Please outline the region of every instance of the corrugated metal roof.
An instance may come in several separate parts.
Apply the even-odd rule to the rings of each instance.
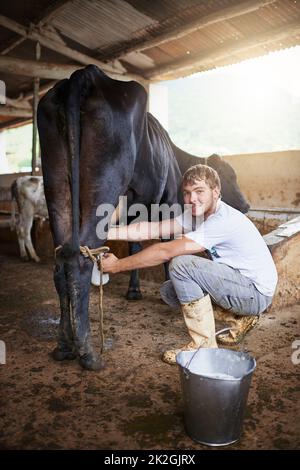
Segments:
[[[143,52],[156,60],[156,67],[167,64],[165,58],[161,58],[155,49],[158,49],[171,57],[175,57],[178,62],[182,59],[186,58],[189,53],[196,57],[206,54],[219,48],[230,47],[236,45],[238,50],[240,42],[248,39],[253,40],[261,34],[269,31],[271,36],[273,31],[280,27],[285,27],[295,21],[299,23],[299,33],[300,33],[300,1],[290,0],[282,0],[254,12],[217,23],[194,32],[180,39],[169,42]],[[198,70],[206,70],[224,63],[229,64],[246,58],[258,56],[272,50],[276,50],[296,45],[300,43],[300,34],[296,34],[279,40],[269,41],[266,47],[258,45],[256,48],[251,45],[248,51],[244,50],[235,54],[231,54],[225,59],[209,61],[205,64],[199,65]],[[175,78],[179,76],[183,76],[195,71],[193,64],[189,69],[170,73],[167,78]]]
[[[125,40],[136,31],[143,30],[150,25],[155,23],[152,18],[146,16],[140,13],[130,5],[122,0],[104,0],[100,2],[82,2],[82,0],[75,0],[75,2],[66,6],[64,10],[52,23],[63,35],[76,41],[93,50],[106,46],[112,43]]]
[[[149,5],[146,11],[154,17],[156,21],[151,23],[143,29],[137,28],[132,32],[131,36],[126,39],[125,43],[139,44],[141,40],[151,39],[159,36],[167,31],[171,31],[195,19],[195,17],[200,17],[216,11],[219,7],[230,6],[236,3],[236,0],[216,0],[212,1],[194,0],[178,1],[174,2],[167,0],[162,0],[148,3]],[[111,43],[109,47],[102,46],[98,48],[102,58],[105,59],[121,52],[124,48],[124,44],[116,42],[115,44]],[[140,8],[140,3],[144,4],[145,2],[134,1],[129,3],[136,5],[137,8]],[[170,12],[166,17],[166,11]]]
[[[85,54],[94,59],[110,62],[117,57],[128,72],[153,79],[166,79],[175,78],[199,71],[237,62],[247,58],[258,56],[268,52],[300,44],[300,4],[300,0],[271,0],[255,11],[224,19],[225,8],[257,5],[258,0],[174,0],[38,0],[28,0],[24,3],[17,0],[11,0],[0,5],[0,13],[8,18],[28,27],[32,23],[36,24],[47,16],[47,25],[54,28],[64,41],[67,47]],[[223,14],[223,18],[177,38],[146,48],[147,42],[187,26],[196,21],[200,21],[213,14]],[[32,88],[32,78],[4,74],[8,92],[11,97],[17,97],[21,91]],[[53,51],[43,45],[41,61],[70,64],[76,62],[64,54],[60,47]],[[3,55],[25,59],[34,58],[35,43],[29,39]],[[0,53],[21,36],[0,25]],[[279,27],[288,32],[291,24],[298,24],[299,28],[294,28],[291,33],[278,36],[274,35]],[[266,43],[260,41],[261,35],[270,34]]]

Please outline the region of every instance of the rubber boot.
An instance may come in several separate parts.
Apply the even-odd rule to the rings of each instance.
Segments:
[[[229,346],[233,346],[241,342],[244,338],[247,333],[257,324],[259,319],[259,315],[236,315],[228,311],[217,308],[214,312],[215,319],[220,321],[224,323],[230,327],[228,332],[217,335],[217,342],[222,345]]]
[[[194,350],[201,347],[208,348],[218,348],[215,338],[215,324],[212,305],[209,294],[204,297],[186,304],[182,304],[181,308],[186,326],[187,326],[188,332],[192,340],[191,342],[181,348],[169,350],[164,353],[162,358],[165,363],[172,364],[176,364],[176,356],[179,352],[184,351]]]

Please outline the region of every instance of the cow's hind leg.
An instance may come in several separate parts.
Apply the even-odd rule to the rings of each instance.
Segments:
[[[139,271],[137,270],[132,270],[130,276],[130,278],[128,290],[126,296],[127,300],[133,301],[142,299],[142,295],[140,290],[139,275]],[[129,255],[132,255],[142,250],[142,245],[138,242],[130,242],[128,243],[129,247]]]
[[[17,236],[20,252],[20,256],[22,261],[29,261],[29,258],[27,254],[25,246],[24,233],[19,223],[18,223],[16,228]]]
[[[164,269],[165,277],[165,281],[169,280],[170,279],[169,272],[169,262],[165,262],[167,263],[164,263]]]
[[[66,258],[64,263],[67,282],[67,287],[70,298],[70,314],[73,336],[77,354],[79,357],[79,362],[82,367],[88,370],[97,371],[105,367],[101,356],[97,354],[93,347],[91,337],[89,317],[89,300],[90,284],[93,265],[90,260],[85,258],[81,255],[72,253],[72,249],[65,245],[60,254]]]
[[[67,284],[63,261],[57,258],[54,274],[54,281],[57,292],[59,296],[61,313],[58,336],[58,342],[57,347],[53,350],[52,355],[53,358],[58,361],[75,359],[77,355],[76,353],[70,318],[70,302],[67,290]]]
[[[36,253],[36,252],[32,244],[31,235],[31,230],[33,223],[33,217],[23,222],[24,226],[24,234],[25,246],[31,258],[32,259],[36,262],[40,262],[40,259]]]
[[[164,266],[165,280],[166,281],[170,279],[169,272],[169,262],[166,262],[162,265]],[[162,239],[161,242],[167,242],[171,240],[168,239]],[[171,237],[171,239],[174,239],[174,237]]]
[[[73,320],[75,320],[76,338],[80,357],[79,362],[82,367],[88,370],[98,371],[104,368],[104,362],[101,356],[94,350],[91,337],[89,317],[88,310],[89,312],[89,302],[90,280],[91,274],[88,274],[89,282],[81,284],[80,300],[77,307],[78,308],[77,312],[81,312],[79,318],[78,313],[74,312]],[[80,319],[80,325],[78,322],[78,318]]]

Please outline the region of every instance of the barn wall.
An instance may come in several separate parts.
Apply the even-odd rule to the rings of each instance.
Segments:
[[[242,191],[250,202],[251,208],[281,208],[298,209],[300,212],[300,150],[254,154],[232,155],[224,157],[233,167],[237,173],[238,177],[238,181]]]
[[[300,232],[286,241],[272,253],[277,269],[279,280],[273,303],[273,308],[280,308],[300,302],[300,266],[298,261],[300,254]]]

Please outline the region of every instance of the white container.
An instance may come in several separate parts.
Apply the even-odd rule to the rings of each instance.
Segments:
[[[101,275],[100,271],[96,262],[95,261],[93,268],[91,280],[91,283],[96,286],[98,286],[100,285],[100,281]],[[103,273],[102,278],[102,285],[104,285],[108,283],[109,281],[109,274],[107,273]]]

